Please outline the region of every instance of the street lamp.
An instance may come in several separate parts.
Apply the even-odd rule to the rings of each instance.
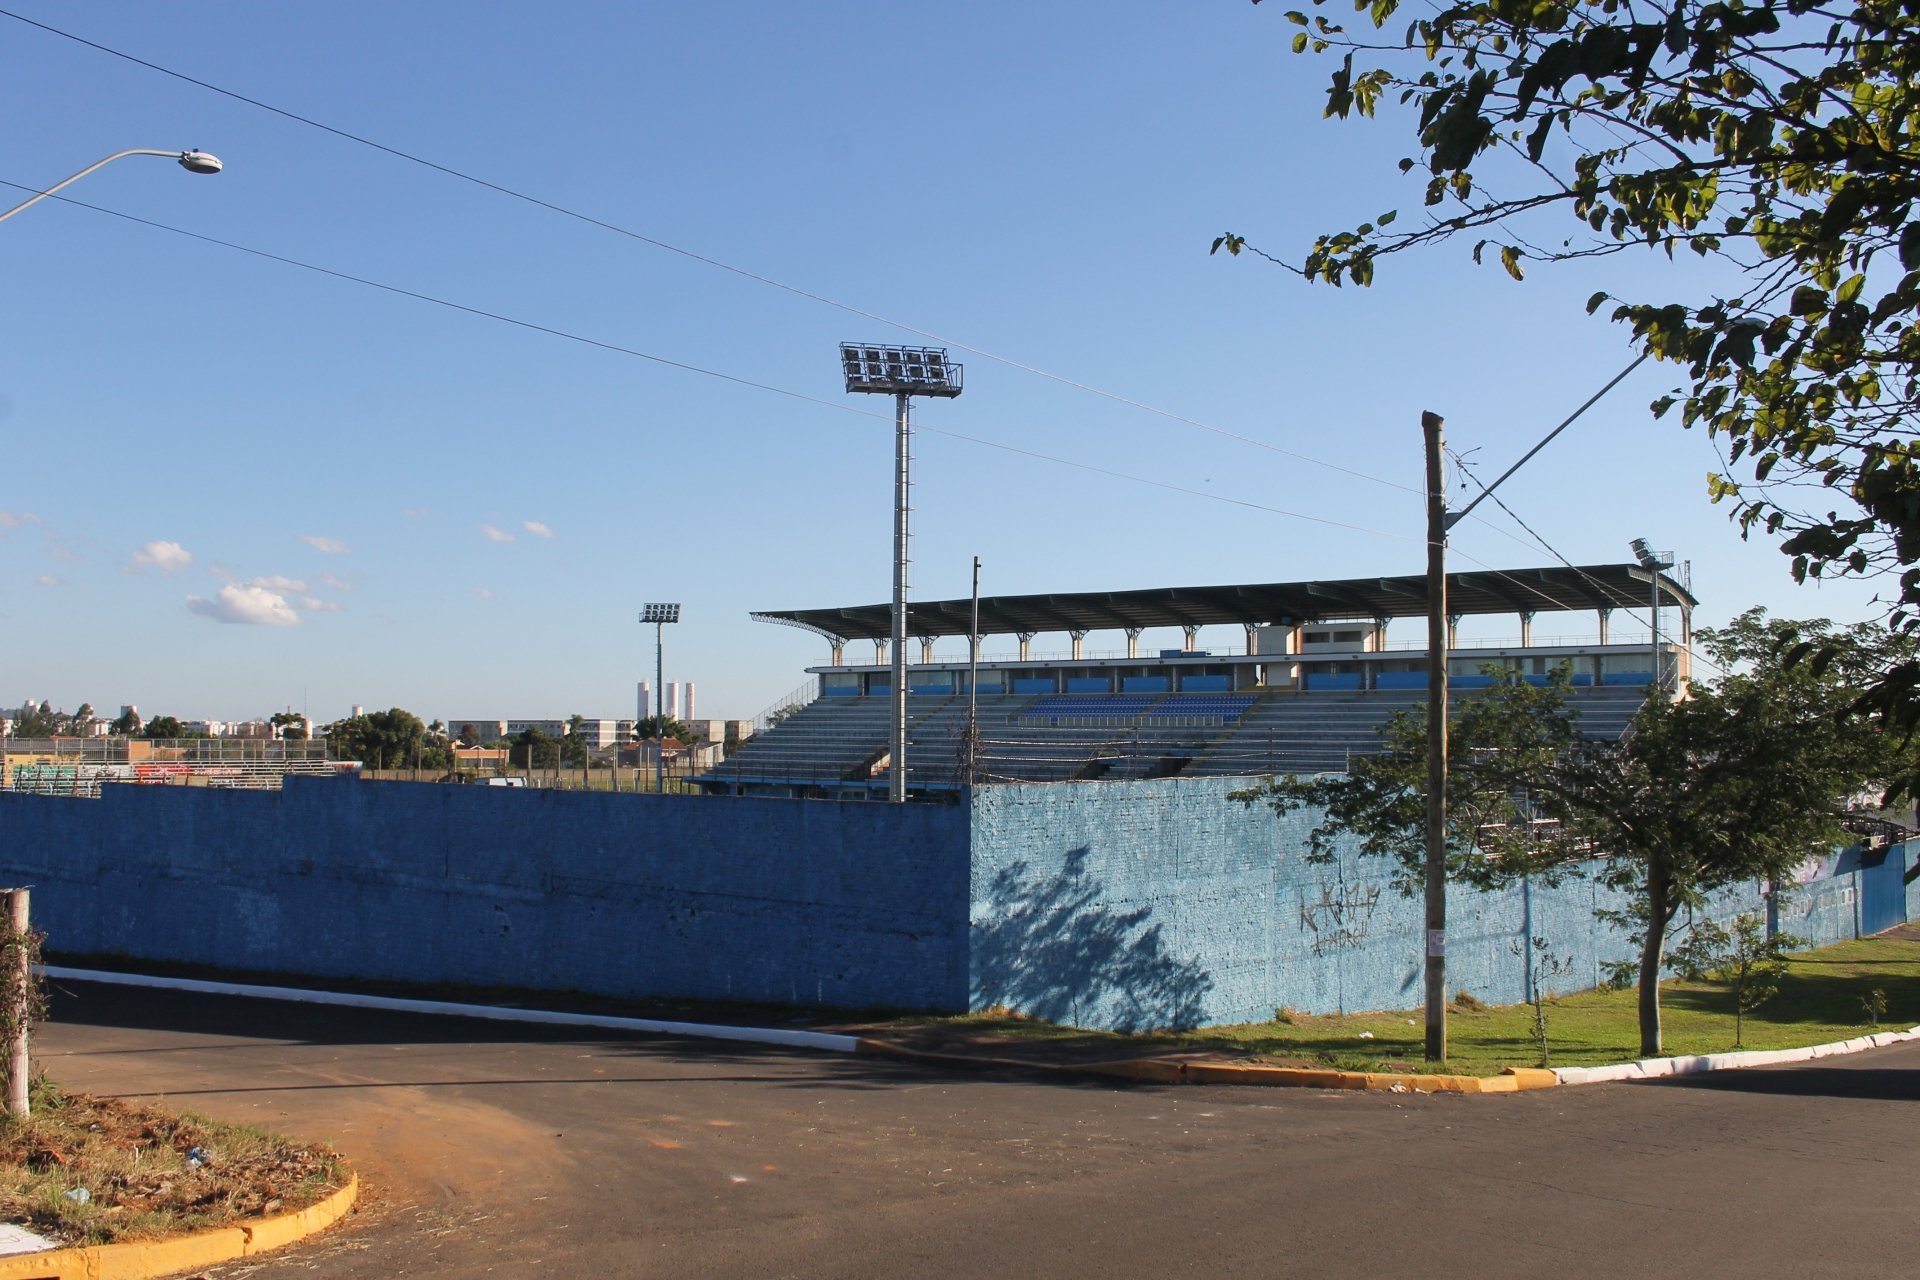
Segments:
[[[0,214],[1,222],[117,159],[135,155],[173,158],[191,173],[211,175],[222,172],[223,163],[211,154],[195,149],[176,151],[145,149],[128,149],[108,156]]]
[[[654,699],[656,727],[656,794],[664,794],[664,686],[662,682],[663,664],[663,625],[679,623],[679,603],[644,604],[640,619],[641,624],[652,623],[656,628],[656,685]]]
[[[1653,684],[1656,691],[1665,692],[1665,682],[1663,678],[1658,625],[1660,604],[1660,572],[1673,567],[1674,561],[1670,553],[1654,552],[1645,538],[1635,538],[1629,545],[1641,566],[1647,570],[1651,585],[1651,655]]]
[[[956,398],[963,390],[963,367],[950,361],[946,350],[842,343],[840,349],[847,392],[893,394],[897,401],[894,551],[894,582],[891,631],[892,702],[889,753],[889,802],[906,801],[906,635],[910,468],[909,401],[914,395]]]

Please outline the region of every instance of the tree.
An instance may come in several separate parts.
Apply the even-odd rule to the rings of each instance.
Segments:
[[[539,728],[531,726],[510,740],[509,761],[513,767],[531,769],[554,764],[558,759],[559,744],[549,738]]]
[[[52,709],[50,702],[44,701],[36,708],[29,703],[22,706],[13,726],[12,735],[19,738],[42,739],[60,736],[69,730],[69,717]]]
[[[129,737],[139,735],[142,730],[142,722],[137,710],[128,706],[111,724],[111,729],[114,734]]]
[[[1677,283],[1674,298],[1590,299],[1589,312],[1608,305],[1643,354],[1685,367],[1685,385],[1653,405],[1726,441],[1730,470],[1709,480],[1710,497],[1729,503],[1742,531],[1779,534],[1796,576],[1897,574],[1888,600],[1897,629],[1920,629],[1920,454],[1912,427],[1920,402],[1920,20],[1909,0],[1855,0],[1851,3],[1654,0],[1465,0],[1413,18],[1397,36],[1399,0],[1355,0],[1365,18],[1356,32],[1318,15],[1289,11],[1295,53],[1338,55],[1324,114],[1346,119],[1395,100],[1412,109],[1418,152],[1399,161],[1402,172],[1423,171],[1424,220],[1400,224],[1391,210],[1346,231],[1320,236],[1298,266],[1263,253],[1232,232],[1213,243],[1234,253],[1249,249],[1316,282],[1369,284],[1381,258],[1467,236],[1518,281],[1529,262],[1561,262],[1641,250],[1698,255],[1723,267],[1724,290]],[[1920,729],[1920,661],[1881,671],[1862,702],[1903,733]]]
[[[587,763],[591,750],[586,737],[586,719],[577,713],[568,718],[566,734],[558,744],[561,762],[570,767],[582,767]]]
[[[278,738],[289,741],[304,740],[308,737],[305,716],[287,710],[272,714],[269,723]]]
[[[1729,928],[1705,919],[1696,921],[1674,953],[1674,968],[1689,979],[1721,981],[1730,988],[1736,1012],[1736,1050],[1743,1047],[1744,1017],[1773,998],[1786,972],[1785,953],[1806,945],[1804,940],[1787,933],[1766,934],[1764,923],[1757,914],[1749,913],[1738,916]]]
[[[406,768],[416,766],[437,769],[451,768],[451,758],[443,742],[429,742],[426,727],[421,720],[410,712],[396,707],[383,712],[373,712],[337,721],[327,727],[328,754],[338,760],[357,760],[374,769]]]
[[[644,741],[660,736],[663,728],[665,737],[676,739],[682,743],[691,744],[699,740],[700,735],[683,721],[673,717],[652,716],[635,722],[634,737]]]
[[[1564,671],[1542,688],[1502,670],[1492,688],[1461,700],[1449,727],[1448,880],[1488,889],[1528,875],[1549,880],[1589,867],[1597,882],[1626,896],[1627,909],[1613,918],[1635,933],[1642,1055],[1661,1053],[1659,982],[1669,928],[1681,910],[1701,907],[1715,891],[1760,879],[1782,882],[1811,853],[1842,841],[1847,799],[1901,767],[1894,741],[1861,719],[1841,714],[1854,696],[1845,674],[1885,657],[1884,630],[1769,621],[1756,609],[1724,631],[1701,631],[1700,640],[1718,666],[1735,673],[1681,701],[1650,699],[1621,740],[1595,740],[1580,734]],[[1394,858],[1396,885],[1417,893],[1424,866],[1425,711],[1400,714],[1383,731],[1383,753],[1355,760],[1347,776],[1316,779],[1271,779],[1234,795],[1246,803],[1266,803],[1282,814],[1316,806],[1323,814],[1309,836],[1308,858],[1327,861],[1349,832],[1364,853]],[[1820,668],[1783,661],[1792,644],[1824,640],[1843,658]]]
[[[175,716],[155,716],[146,722],[141,732],[141,736],[149,740],[180,740],[195,737]]]

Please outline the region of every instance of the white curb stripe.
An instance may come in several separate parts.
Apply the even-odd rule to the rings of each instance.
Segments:
[[[1883,1032],[1836,1042],[1794,1049],[1741,1051],[1716,1054],[1666,1057],[1592,1067],[1575,1067],[1555,1069],[1554,1073],[1561,1084],[1567,1085],[1652,1078],[1807,1061],[1825,1057],[1849,1054],[1897,1043],[1920,1040],[1920,1025],[1905,1031]]]
[[[545,1011],[268,986],[161,977],[41,965],[39,972],[52,978],[243,997],[512,1022],[589,1027],[748,1042],[850,1053],[856,1052],[859,1037],[830,1033],[630,1018],[602,1015]]]

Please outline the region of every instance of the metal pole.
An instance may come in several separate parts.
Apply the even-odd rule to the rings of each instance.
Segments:
[[[109,155],[56,184],[31,196],[26,200],[0,213],[0,221],[4,221],[41,200],[48,197],[110,163],[118,159],[136,155],[165,157],[183,161],[188,157],[200,153],[149,149],[128,149]],[[217,162],[213,162],[211,157],[206,157],[207,161],[216,165],[212,171],[217,171]]]
[[[1664,693],[1664,682],[1662,678],[1659,633],[1660,573],[1661,567],[1658,555],[1650,557],[1649,570],[1652,591],[1650,617],[1651,674],[1653,685],[1653,692]]]
[[[1446,941],[1446,827],[1448,664],[1445,494],[1442,473],[1443,419],[1430,411],[1422,414],[1426,459],[1428,563],[1428,710],[1425,888],[1425,1058],[1433,1063],[1446,1059],[1445,959]]]
[[[663,644],[663,624],[656,620],[656,677],[653,707],[656,726],[656,793],[664,795],[664,721]]]
[[[971,617],[969,639],[969,691],[966,772],[966,782],[970,788],[978,778],[977,664],[979,628],[979,596],[980,558],[976,555],[973,560]]]
[[[894,566],[894,586],[892,608],[892,697],[889,754],[889,802],[904,802],[907,798],[906,757],[906,643],[908,568],[910,465],[909,394],[899,391],[897,400]]]

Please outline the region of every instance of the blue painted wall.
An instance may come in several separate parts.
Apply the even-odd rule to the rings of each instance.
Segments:
[[[0,874],[34,886],[34,913],[52,948],[308,974],[584,990],[609,994],[955,1008],[965,1002],[967,812],[959,806],[856,804],[732,797],[682,798],[289,778],[282,793],[109,785],[98,801],[0,793]]]
[[[290,778],[283,793],[108,786],[99,801],[0,793],[0,877],[35,886],[35,915],[54,949],[308,974],[656,995],[948,1009],[1002,1005],[1059,1021],[1120,1029],[1262,1020],[1282,1006],[1308,1012],[1409,1008],[1420,1002],[1421,906],[1385,882],[1386,867],[1347,848],[1329,865],[1305,860],[1309,815],[1278,816],[1229,801],[1232,778],[983,787],[967,806],[613,795]],[[1589,988],[1633,949],[1593,911],[1622,905],[1583,877],[1484,894],[1460,888],[1449,895],[1449,985],[1499,1004],[1528,996],[1524,939],[1539,934],[1574,965],[1555,990]],[[1778,908],[1777,926],[1819,944],[1856,936],[1861,926],[1863,863],[1844,853]],[[1757,885],[1725,893],[1708,914],[1720,919],[1765,906]],[[1909,917],[1920,917],[1920,880],[1905,886]]]
[[[1331,864],[1310,864],[1305,855],[1312,817],[1245,809],[1225,798],[1233,779],[1171,779],[1129,783],[985,788],[976,794],[972,865],[972,1006],[1002,1005],[1052,1019],[1114,1029],[1262,1021],[1282,1006],[1309,1013],[1412,1008],[1420,1003],[1424,907],[1385,882],[1385,866],[1347,846]],[[1604,980],[1606,966],[1636,955],[1624,933],[1595,919],[1595,908],[1620,909],[1625,901],[1580,874],[1554,884],[1525,884],[1489,894],[1458,887],[1449,893],[1449,986],[1493,1003],[1516,1003],[1530,994],[1524,939],[1541,935],[1573,968],[1549,984],[1556,993],[1589,988]],[[1857,936],[1857,872],[1844,870],[1795,892],[1781,913],[1781,926],[1819,945]],[[1704,913],[1722,922],[1767,905],[1755,884],[1725,892]]]

